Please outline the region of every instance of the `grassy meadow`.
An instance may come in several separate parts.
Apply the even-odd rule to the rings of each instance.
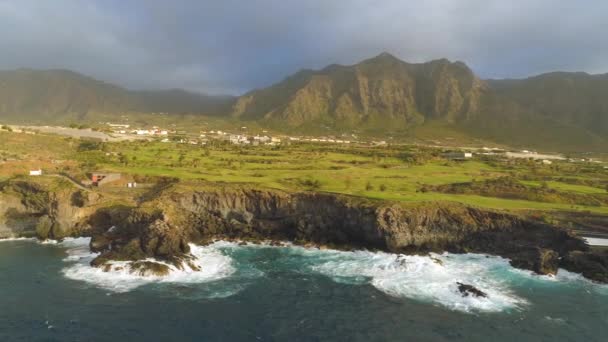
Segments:
[[[504,160],[487,157],[460,162],[443,160],[440,149],[410,145],[372,147],[359,145],[313,144],[295,143],[290,145],[268,146],[237,146],[213,141],[208,146],[150,141],[131,141],[107,143],[90,142],[50,135],[34,135],[0,132],[0,155],[3,159],[0,169],[0,177],[5,178],[26,174],[28,169],[41,167],[48,172],[65,172],[78,179],[85,178],[87,172],[102,170],[142,176],[158,176],[178,178],[185,183],[189,180],[253,184],[261,187],[300,191],[309,190],[346,194],[370,198],[400,201],[454,201],[483,207],[512,210],[576,210],[608,214],[608,207],[551,202],[553,203],[483,196],[475,194],[452,194],[421,190],[426,185],[438,185],[488,180],[506,176],[514,177],[531,189],[542,187],[567,192],[607,196],[608,172],[599,165],[561,162],[544,165],[525,160]]]

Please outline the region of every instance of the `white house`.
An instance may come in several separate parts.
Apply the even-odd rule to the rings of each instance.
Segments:
[[[30,170],[29,173],[30,176],[41,176],[42,174],[42,170],[40,169],[36,170]]]
[[[447,152],[442,154],[443,157],[450,160],[464,160],[469,159],[473,157],[473,154],[470,152],[454,151],[456,152]]]

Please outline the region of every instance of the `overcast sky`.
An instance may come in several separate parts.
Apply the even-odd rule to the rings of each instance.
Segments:
[[[319,68],[332,63],[351,64],[386,51],[406,61],[417,62],[440,58],[465,61],[481,78],[521,77],[556,70],[608,73],[608,1],[583,0],[573,1],[539,0],[431,0],[419,1],[397,0],[207,0],[0,0],[0,69],[29,68],[66,68],[133,89],[183,88],[201,92],[238,94],[251,89],[269,85],[302,68]]]

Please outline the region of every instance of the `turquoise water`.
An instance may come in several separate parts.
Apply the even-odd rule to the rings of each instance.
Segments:
[[[92,256],[86,250],[86,240],[80,239],[57,244],[42,244],[31,241],[0,241],[0,341],[324,341],[328,340],[349,341],[606,341],[608,336],[608,287],[591,283],[574,274],[562,272],[556,277],[542,277],[511,268],[505,259],[480,255],[435,255],[431,257],[407,257],[381,253],[324,251],[294,247],[241,246],[221,242],[207,247],[194,247],[194,253],[205,270],[199,274],[175,271],[168,279],[136,277],[121,271],[104,273],[86,266]],[[489,294],[487,299],[463,298],[456,290],[456,281],[472,284]]]

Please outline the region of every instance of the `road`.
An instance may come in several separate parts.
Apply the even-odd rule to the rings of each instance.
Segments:
[[[59,178],[62,178],[70,182],[71,183],[76,187],[84,191],[92,191],[91,189],[86,187],[76,180],[69,176],[64,174],[55,173],[51,173],[46,175]]]

